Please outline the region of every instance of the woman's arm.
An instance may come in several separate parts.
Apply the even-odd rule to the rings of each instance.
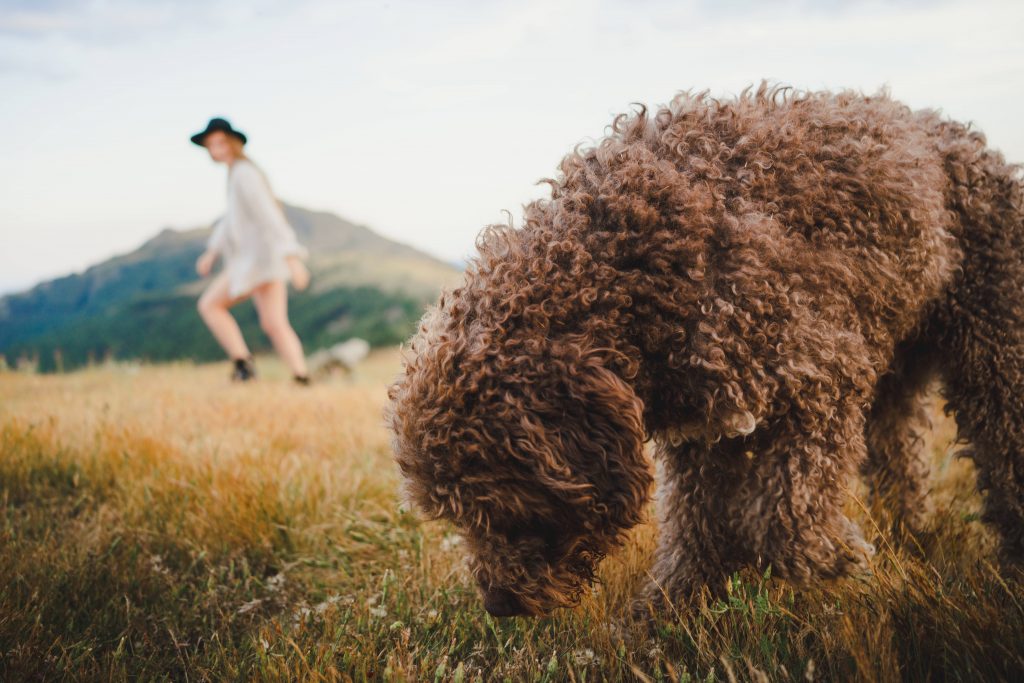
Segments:
[[[226,237],[225,232],[225,220],[223,216],[215,222],[213,230],[207,241],[206,250],[198,258],[196,262],[196,271],[202,278],[210,273],[217,257],[222,251]]]
[[[206,248],[207,252],[221,253],[226,239],[225,217],[221,216],[215,223],[211,234],[207,241]]]

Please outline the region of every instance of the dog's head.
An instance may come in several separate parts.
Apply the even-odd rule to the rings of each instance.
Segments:
[[[387,413],[407,498],[430,518],[446,518],[455,524],[465,541],[472,571],[482,593],[485,607],[493,616],[542,615],[556,607],[573,605],[593,577],[597,563],[641,519],[652,479],[643,451],[642,403],[627,383],[605,366],[600,355],[587,351],[582,339],[554,341],[526,336],[500,336],[474,329],[458,302],[458,289],[454,298],[442,296],[441,304],[427,313],[405,361],[404,374],[389,389],[390,404]]]

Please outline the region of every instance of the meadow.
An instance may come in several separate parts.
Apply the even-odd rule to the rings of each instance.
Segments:
[[[703,602],[662,616],[652,632],[627,619],[628,601],[648,566],[657,534],[653,520],[635,529],[626,546],[603,562],[599,582],[578,607],[545,618],[496,620],[486,614],[464,565],[459,538],[442,522],[425,523],[402,507],[382,414],[387,384],[399,370],[397,350],[376,351],[351,379],[337,378],[306,388],[290,386],[283,368],[270,359],[259,359],[260,380],[247,386],[229,383],[226,364],[103,365],[60,375],[0,373],[0,680],[147,680],[706,681],[727,680],[1024,680],[1024,588],[997,571],[993,539],[980,520],[971,461],[958,457],[951,424],[935,404],[936,433],[927,441],[934,463],[929,532],[913,539],[894,535],[884,511],[872,506],[863,483],[854,489],[849,509],[878,549],[869,575],[807,587],[793,587],[766,574],[745,573],[730,578],[728,600]]]

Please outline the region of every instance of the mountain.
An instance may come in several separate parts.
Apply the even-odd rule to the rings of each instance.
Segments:
[[[121,359],[135,358],[154,361],[190,358],[200,361],[219,359],[224,355],[200,319],[194,305],[206,282],[198,280],[193,267],[210,233],[210,227],[183,230],[165,229],[130,253],[117,256],[77,273],[42,283],[29,290],[0,298],[0,353],[9,365],[21,358],[38,359],[40,369],[71,368],[108,356]],[[299,239],[310,251],[311,287],[305,292],[289,294],[289,312],[293,325],[309,351],[352,336],[364,337],[373,345],[395,344],[409,336],[425,305],[436,297],[441,287],[459,280],[460,271],[454,266],[335,215],[284,204],[285,212]],[[249,301],[232,309],[254,351],[269,349]]]

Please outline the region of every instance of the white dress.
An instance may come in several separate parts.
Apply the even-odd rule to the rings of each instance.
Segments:
[[[255,286],[268,281],[290,279],[290,272],[285,259],[290,255],[295,255],[304,260],[308,258],[308,251],[297,241],[295,233],[273,195],[262,171],[249,159],[239,159],[229,167],[226,212],[216,223],[207,244],[208,249],[218,252],[222,257],[224,271],[228,274],[229,296],[236,297],[249,293]]]

